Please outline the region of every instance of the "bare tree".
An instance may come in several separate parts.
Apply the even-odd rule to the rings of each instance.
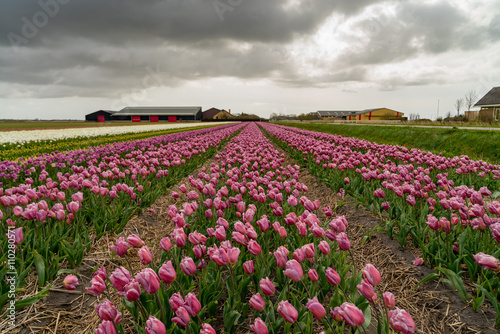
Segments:
[[[465,101],[461,98],[456,100],[454,105],[455,109],[457,112],[457,116],[461,115],[460,114],[460,110],[462,109],[464,102]]]
[[[465,106],[467,109],[469,112],[476,102],[478,97],[476,92],[475,90],[471,90],[465,94]]]

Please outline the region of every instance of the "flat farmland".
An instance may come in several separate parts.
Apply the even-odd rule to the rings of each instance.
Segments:
[[[499,286],[500,204],[498,200],[500,165],[464,157],[450,156],[394,145],[381,145],[363,139],[266,123],[232,124],[128,140],[61,152],[53,152],[1,163],[2,180],[0,202],[2,234],[0,260],[6,265],[0,281],[3,318],[0,331],[7,333],[88,333],[242,333],[496,333],[500,327]]]

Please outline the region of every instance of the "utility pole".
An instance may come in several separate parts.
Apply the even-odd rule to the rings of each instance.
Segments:
[[[438,99],[437,109],[436,120],[438,119],[439,115],[439,106],[440,100]]]

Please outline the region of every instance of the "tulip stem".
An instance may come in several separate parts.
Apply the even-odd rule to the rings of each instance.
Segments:
[[[176,283],[179,288],[183,299],[184,299],[185,295],[181,286],[177,281],[178,280],[173,281]]]
[[[306,291],[308,296],[310,299],[312,298],[310,293],[309,292],[305,284],[302,279],[300,280]]]
[[[160,307],[162,319],[164,324],[165,322],[166,324],[166,314],[160,299],[159,292],[158,290],[156,293],[156,296]]]
[[[235,296],[234,280],[231,266],[229,265],[227,265],[228,267],[231,279],[232,294],[232,298],[230,299],[231,303],[231,309],[233,308],[233,304]]]
[[[132,268],[131,264],[125,252],[124,256],[126,260],[128,265],[128,269],[131,271],[133,271]]]
[[[296,321],[296,324],[300,330],[302,334],[305,334],[298,321]]]
[[[139,308],[144,319],[144,324],[147,321],[148,317],[147,318],[147,313],[143,305],[142,304],[138,298],[136,301],[136,302],[139,307]]]

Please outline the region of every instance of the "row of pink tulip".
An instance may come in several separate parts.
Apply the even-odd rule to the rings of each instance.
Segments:
[[[246,127],[216,156],[217,162],[188,178],[189,187],[182,185],[171,195],[178,202],[166,210],[176,228],[169,236],[165,236],[158,245],[162,252],[156,254],[136,235],[118,239],[111,249],[117,256],[125,258],[124,266],[118,268],[108,277],[104,269],[98,269],[87,291],[99,296],[112,286],[138,324],[137,331],[158,334],[184,332],[215,333],[217,313],[221,312],[225,330],[231,333],[248,320],[254,333],[261,334],[282,329],[289,333],[293,324],[302,331],[312,333],[312,323],[315,318],[323,324],[324,332],[335,333],[346,325],[360,330],[369,326],[372,316],[380,322],[380,329],[386,332],[390,328],[403,333],[414,333],[415,325],[407,311],[395,308],[395,296],[389,292],[378,293],[382,279],[377,269],[369,263],[362,270],[353,263],[350,241],[345,232],[348,223],[344,216],[334,218],[330,207],[321,208],[319,201],[306,198],[307,186],[299,181],[300,166],[285,165],[285,156],[277,151],[254,123]],[[102,321],[95,333],[116,333],[122,331],[121,313],[105,299],[96,310]],[[125,264],[131,255],[130,248],[137,248],[137,256],[145,267],[133,276]],[[68,277],[68,288],[74,287],[75,277]],[[326,220],[317,217],[320,210],[324,213]]]
[[[333,187],[341,187],[363,204],[379,213],[386,211],[389,218],[384,225],[388,234],[396,237],[404,247],[409,235],[422,252],[424,261],[458,282],[456,286],[465,302],[470,298],[474,299],[476,309],[486,296],[494,300],[500,295],[497,287],[500,282],[496,273],[500,271],[500,251],[498,247],[500,240],[500,203],[491,198],[492,192],[488,189],[499,189],[500,166],[480,161],[472,161],[467,156],[448,158],[414,149],[410,150],[400,146],[379,145],[365,141],[275,125],[263,124],[264,128],[294,156],[301,159],[310,170]],[[469,277],[481,282],[477,296],[467,296],[460,275],[466,270]],[[500,305],[493,303],[499,315],[495,324],[500,327]]]
[[[216,151],[218,146],[239,130],[243,125],[232,125],[151,138],[147,140],[133,141],[69,152],[57,153],[20,162],[2,162],[0,169],[10,171],[9,176],[2,180],[4,186],[0,188],[0,230],[7,237],[0,238],[0,262],[6,261],[10,239],[14,241],[16,256],[16,266],[19,276],[16,288],[22,288],[30,265],[35,264],[39,278],[38,283],[43,286],[57,274],[58,263],[65,258],[71,266],[77,266],[91,245],[90,235],[95,234],[97,239],[108,230],[120,230],[134,212],[151,203],[167,188],[179,180]],[[8,286],[1,285],[0,297],[7,292]],[[1,297],[0,310],[6,299]],[[22,171],[25,177],[14,175]]]

